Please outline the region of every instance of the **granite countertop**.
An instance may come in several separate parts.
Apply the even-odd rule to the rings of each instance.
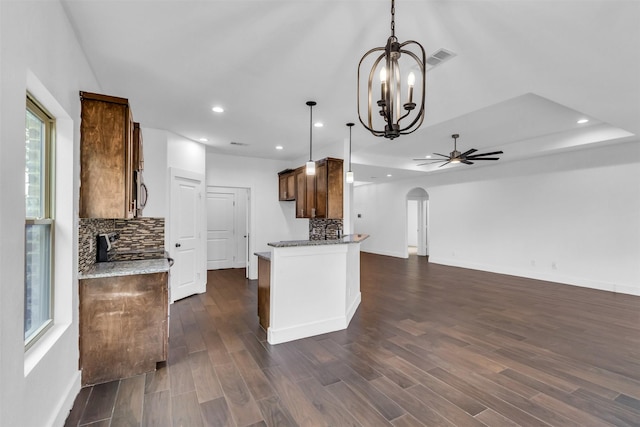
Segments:
[[[271,252],[255,252],[254,255],[255,255],[259,258],[266,259],[264,260],[270,261],[271,259]]]
[[[170,264],[168,258],[157,258],[155,259],[124,261],[117,261],[96,263],[90,267],[87,271],[79,274],[79,279],[87,279],[111,277],[144,274],[148,274],[164,272],[168,272],[170,268]]]
[[[342,244],[359,243],[370,236],[367,234],[349,234],[351,235],[346,235],[339,239],[321,240],[300,240],[284,241],[274,242],[268,243],[268,245],[276,248],[283,247],[290,247],[313,246],[329,245]]]

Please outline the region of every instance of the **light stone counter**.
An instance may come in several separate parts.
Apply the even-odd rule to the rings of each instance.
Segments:
[[[111,277],[134,275],[167,272],[170,270],[170,264],[168,259],[164,258],[141,260],[127,261],[117,261],[96,263],[90,267],[87,271],[79,274],[79,279],[89,279]]]
[[[276,248],[291,247],[316,246],[333,245],[344,244],[359,243],[363,241],[370,236],[367,234],[349,234],[351,235],[346,235],[339,239],[317,240],[300,240],[284,241],[274,242],[268,243],[268,245]]]

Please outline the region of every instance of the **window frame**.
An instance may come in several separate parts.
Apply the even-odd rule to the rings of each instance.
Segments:
[[[25,286],[25,296],[27,283],[26,281],[27,257],[26,249],[27,225],[49,225],[49,255],[48,266],[49,288],[49,319],[41,325],[28,337],[24,337],[25,351],[32,347],[54,324],[55,290],[54,280],[55,274],[55,256],[54,252],[55,244],[55,139],[56,132],[55,125],[55,117],[44,108],[33,95],[27,92],[26,100],[25,115],[27,111],[39,118],[44,123],[44,142],[42,159],[43,165],[41,184],[44,188],[43,195],[44,199],[42,216],[38,218],[27,217],[25,212]],[[26,299],[24,305],[23,321],[26,320]]]

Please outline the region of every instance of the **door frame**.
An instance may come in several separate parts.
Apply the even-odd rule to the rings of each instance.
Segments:
[[[407,220],[409,205],[409,201],[417,201],[417,241],[417,256],[429,256],[429,194],[422,188],[415,188],[407,193],[405,204],[405,253],[408,258],[408,220]]]
[[[252,187],[211,185],[206,185],[205,194],[207,194],[211,191],[216,192],[216,191],[233,190],[244,190],[246,195],[245,206],[246,206],[244,218],[245,222],[246,236],[244,240],[246,254],[245,271],[245,277],[250,279],[251,263],[252,256],[251,255],[251,248],[253,247],[252,240],[253,235],[252,230],[251,210],[252,196],[251,198],[252,191]],[[208,232],[206,225],[205,226],[205,232]],[[205,211],[205,216],[209,213]],[[205,264],[206,262],[206,255],[205,257]]]
[[[207,275],[206,268],[206,239],[202,238],[206,231],[204,218],[205,212],[205,199],[203,196],[205,180],[205,175],[182,169],[171,167],[169,169],[169,193],[168,226],[165,225],[166,232],[165,237],[165,247],[169,253],[169,256],[175,259],[175,243],[176,225],[173,219],[175,215],[174,208],[174,201],[177,196],[174,191],[174,182],[176,178],[181,178],[198,182],[199,191],[198,204],[197,208],[199,213],[196,228],[199,232],[199,243],[197,246],[198,256],[197,254],[198,278],[198,293],[206,292]],[[169,279],[170,301],[172,303],[176,300],[171,290],[174,286],[175,282],[175,274],[169,274]]]

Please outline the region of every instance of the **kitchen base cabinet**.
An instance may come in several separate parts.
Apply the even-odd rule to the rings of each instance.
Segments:
[[[157,362],[166,360],[168,348],[168,272],[87,279],[80,279],[80,365],[82,372],[82,385],[95,384],[128,377],[155,370]]]
[[[258,311],[259,323],[266,332],[268,330],[270,322],[270,273],[271,265],[270,260],[259,256],[258,259]]]

